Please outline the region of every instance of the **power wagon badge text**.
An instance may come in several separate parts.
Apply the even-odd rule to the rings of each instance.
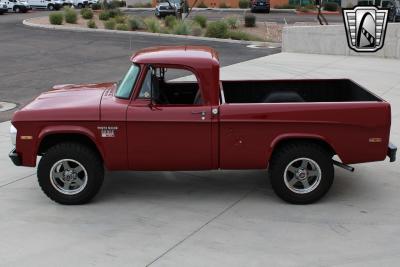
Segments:
[[[107,138],[110,137],[115,137],[115,133],[118,128],[117,126],[100,126],[96,128],[101,131],[101,137]]]

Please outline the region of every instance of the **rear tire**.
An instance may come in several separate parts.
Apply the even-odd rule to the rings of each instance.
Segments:
[[[330,153],[318,145],[311,143],[292,143],[284,146],[274,153],[271,159],[269,167],[269,174],[272,187],[276,194],[282,199],[290,203],[297,204],[310,204],[322,198],[329,191],[334,179],[334,169]]]
[[[48,10],[50,11],[54,11],[55,9],[54,5],[50,4],[48,6]]]
[[[102,161],[98,154],[89,148],[79,143],[60,143],[50,148],[41,159],[38,168],[37,174],[39,184],[43,191],[49,198],[58,203],[68,205],[75,205],[84,204],[93,199],[100,189],[104,178],[104,170]]]

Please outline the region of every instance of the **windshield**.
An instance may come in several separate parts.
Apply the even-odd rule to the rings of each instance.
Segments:
[[[140,70],[139,66],[133,64],[129,69],[128,71],[120,83],[119,82],[118,88],[116,93],[116,97],[123,98],[129,98],[131,94],[131,92],[134,86]]]

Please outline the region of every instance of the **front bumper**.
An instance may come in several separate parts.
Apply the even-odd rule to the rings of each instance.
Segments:
[[[21,158],[18,153],[17,154],[15,147],[9,154],[9,156],[13,163],[17,166],[21,166],[22,163]]]
[[[389,156],[390,162],[394,162],[396,160],[396,156],[397,148],[393,143],[389,143],[387,153],[388,158]]]

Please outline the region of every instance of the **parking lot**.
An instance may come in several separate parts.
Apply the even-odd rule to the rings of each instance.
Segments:
[[[265,170],[245,171],[163,172],[107,172],[102,190],[91,204],[80,206],[62,206],[51,201],[42,193],[37,183],[36,168],[14,167],[7,155],[12,147],[8,133],[12,112],[0,112],[0,167],[2,171],[0,178],[0,266],[252,266],[397,266],[400,260],[398,236],[400,232],[399,161],[391,164],[387,161],[353,165],[357,170],[352,173],[336,167],[334,185],[326,197],[312,205],[289,205],[276,197],[269,183]],[[155,45],[192,44],[213,46],[219,53],[222,65],[221,78],[227,79],[350,78],[390,102],[392,106],[392,122],[391,141],[400,145],[400,78],[399,61],[395,59],[281,53],[279,48],[250,48],[246,45],[145,36],[130,37],[125,35],[98,33],[83,33],[30,28],[21,24],[22,19],[47,14],[47,12],[33,12],[26,14],[10,14],[0,17],[0,101],[16,102],[20,106],[55,84],[117,81],[129,66],[129,56],[138,49]]]

